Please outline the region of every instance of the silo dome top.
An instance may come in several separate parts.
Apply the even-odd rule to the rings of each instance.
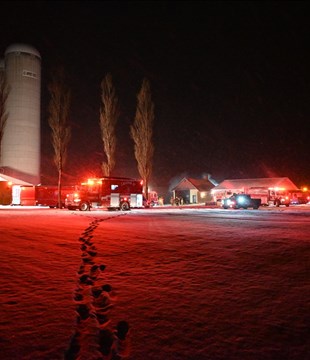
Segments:
[[[29,45],[25,44],[12,44],[6,49],[5,54],[6,56],[8,53],[21,52],[22,52],[34,55],[41,59],[40,53],[33,47]]]

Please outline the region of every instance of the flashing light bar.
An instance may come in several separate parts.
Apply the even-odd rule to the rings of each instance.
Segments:
[[[272,187],[268,188],[268,190],[279,191],[285,191],[286,189],[285,188],[275,187]]]
[[[81,185],[85,185],[92,186],[96,184],[100,184],[98,185],[102,184],[102,180],[95,179],[89,178],[88,180],[87,178],[87,182],[82,182]]]

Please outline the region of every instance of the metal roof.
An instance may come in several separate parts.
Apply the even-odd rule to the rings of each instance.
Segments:
[[[243,179],[229,179],[225,180],[213,189],[214,190],[240,189],[247,188],[247,189],[252,188],[268,188],[275,187],[284,188],[292,190],[296,190],[299,188],[287,177],[281,177],[277,178],[265,178]]]
[[[187,190],[195,188],[199,191],[208,191],[215,186],[207,179],[200,179],[188,178],[184,178],[171,190],[176,190],[176,189],[180,191],[183,190]]]
[[[4,174],[0,174],[0,181],[7,181],[12,182],[13,185],[28,185],[33,186],[33,184],[27,182]]]

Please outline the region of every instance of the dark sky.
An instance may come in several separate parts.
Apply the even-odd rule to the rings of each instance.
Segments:
[[[104,158],[99,125],[100,83],[106,73],[111,72],[121,107],[121,113],[117,127],[118,142],[115,175],[138,176],[132,141],[129,135],[129,127],[134,119],[137,95],[144,77],[149,78],[155,110],[154,137],[155,148],[152,183],[156,186],[164,186],[183,175],[194,176],[210,173],[218,181],[230,178],[288,176],[298,185],[310,184],[309,118],[310,114],[310,7],[306,1],[205,1],[201,2],[77,1],[12,1],[1,2],[0,49],[2,55],[11,43],[28,43],[36,48],[42,55],[42,176],[47,179],[57,171],[53,167],[49,128],[47,124],[48,80],[52,69],[59,65],[65,67],[73,98],[70,117],[73,133],[69,149],[69,159],[65,171],[73,178],[94,175],[100,176],[100,164]]]

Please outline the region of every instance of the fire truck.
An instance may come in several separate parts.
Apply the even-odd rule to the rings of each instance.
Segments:
[[[290,203],[293,205],[307,204],[310,203],[310,193],[307,188],[303,188],[303,189],[294,190],[290,190],[288,191],[290,196]]]
[[[37,186],[35,187],[36,199],[36,205],[41,206],[49,206],[50,208],[54,208],[58,207],[58,186],[44,186],[40,185],[42,186]],[[75,190],[76,186],[63,186],[65,185],[61,186],[61,206],[65,208],[65,200],[68,193],[70,193]]]
[[[55,208],[58,207],[58,185],[52,185],[22,186],[14,185],[12,191],[12,205],[37,206],[47,206],[51,208]],[[61,188],[61,195],[62,207],[66,206],[65,205],[65,201],[67,193],[72,193],[76,188],[76,186],[71,186],[63,185]]]
[[[261,204],[267,206],[273,205],[278,207],[282,205],[289,207],[291,198],[290,194],[285,188],[271,187],[273,188],[256,187],[252,187],[248,189],[247,194],[249,194],[252,198],[257,199],[261,199]]]
[[[159,205],[158,196],[157,192],[155,191],[149,191],[148,194],[148,205],[152,207],[155,206]]]
[[[136,208],[143,207],[144,198],[143,197],[143,180],[123,177],[103,177],[101,178],[91,178],[79,186],[77,190],[67,194],[65,201],[65,206],[70,210],[75,210],[86,211],[92,208],[98,208],[105,207],[109,210],[120,210],[125,211],[131,208]]]

